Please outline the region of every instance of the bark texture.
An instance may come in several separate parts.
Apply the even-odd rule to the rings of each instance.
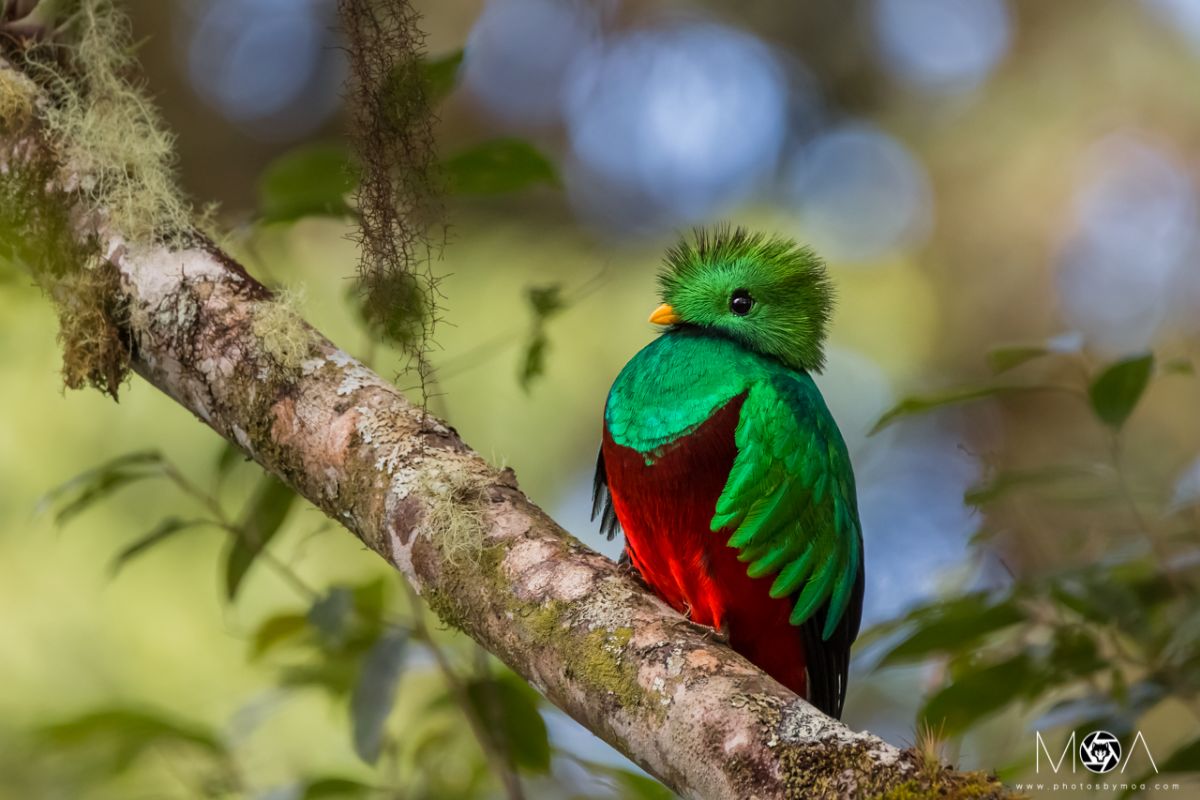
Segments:
[[[172,245],[128,241],[105,223],[103,209],[83,208],[72,190],[88,180],[59,164],[57,178],[45,184],[45,201],[69,206],[73,238],[100,253],[101,269],[116,270],[114,307],[133,369],[357,536],[404,575],[446,622],[460,628],[538,688],[548,699],[684,796],[702,798],[1007,797],[1002,785],[986,775],[954,771],[912,750],[901,750],[866,732],[855,732],[820,713],[726,647],[706,637],[611,563],[573,538],[520,492],[513,472],[494,468],[462,442],[454,430],[411,404],[398,390],[295,317],[286,320],[282,337],[278,304],[244,269],[201,235],[188,235]],[[19,134],[0,126],[0,181],[9,180],[20,160],[50,151],[26,125]]]

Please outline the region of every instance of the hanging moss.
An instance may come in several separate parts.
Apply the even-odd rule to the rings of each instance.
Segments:
[[[55,171],[48,155],[42,152],[11,166],[0,182],[0,260],[27,273],[54,303],[59,321],[58,339],[63,349],[62,373],[65,387],[77,390],[89,385],[117,398],[120,387],[128,374],[130,358],[125,331],[129,317],[120,292],[120,275],[116,268],[103,260],[96,240],[79,241],[72,226],[68,211],[70,198],[60,193],[45,190]]]
[[[398,347],[407,353],[416,354],[422,351],[427,331],[431,329],[430,324],[431,309],[426,288],[421,279],[414,275],[404,272],[386,272],[379,274],[368,274],[361,276],[359,284],[361,313],[373,336]]]
[[[48,43],[6,41],[6,55],[21,71],[0,69],[0,130],[8,132],[36,123],[40,145],[27,147],[9,161],[0,180],[0,258],[27,271],[57,307],[65,386],[74,389],[90,385],[115,397],[129,370],[128,310],[122,302],[118,269],[103,260],[99,241],[77,230],[78,219],[93,219],[131,243],[170,242],[189,235],[191,210],[175,188],[173,142],[141,86],[131,81],[135,63],[129,25],[110,0],[73,0],[56,5],[55,41]]]
[[[82,177],[77,191],[85,207],[100,212],[127,240],[140,241],[167,238],[191,231],[191,210],[176,187],[173,139],[141,84],[134,81],[137,68],[129,22],[109,0],[80,0],[62,35],[69,46],[67,59],[53,61],[37,58],[36,48],[26,61],[26,73],[46,89],[52,100],[40,113],[40,121],[48,133],[64,171]]]
[[[376,336],[403,349],[421,367],[437,315],[437,281],[430,264],[443,238],[440,232],[442,212],[430,99],[422,58],[424,37],[417,25],[419,17],[407,0],[339,0],[339,11],[350,57],[348,99],[354,116],[350,133],[362,171],[355,198],[360,219],[356,237],[361,249],[358,284],[364,315]]]
[[[65,387],[72,389],[81,389],[88,386],[98,389],[117,399],[120,386],[129,374],[130,352],[127,336],[127,310],[120,293],[120,273],[111,263],[101,262],[95,266],[67,275],[54,286],[59,322],[58,339],[63,349],[62,373]]]
[[[0,178],[0,259],[28,273],[41,288],[51,293],[56,282],[85,268],[98,254],[98,247],[92,243],[82,244],[78,242],[71,224],[68,210],[70,198],[61,193],[46,190],[55,173],[49,153],[43,150],[33,152],[26,159],[14,160]]]

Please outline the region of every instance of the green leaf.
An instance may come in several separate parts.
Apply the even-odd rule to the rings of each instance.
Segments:
[[[1035,489],[1039,495],[1065,500],[1094,500],[1099,495],[1112,495],[1112,485],[1103,483],[1099,470],[1093,467],[1080,465],[1054,465],[1022,470],[1007,470],[998,473],[989,480],[969,489],[964,496],[964,503],[977,507],[987,505],[1023,489]]]
[[[163,520],[151,530],[120,551],[113,560],[111,570],[114,575],[120,571],[129,561],[143,554],[155,546],[186,530],[205,525],[212,524],[207,520],[201,519],[185,520],[174,517],[170,517]]]
[[[436,58],[425,58],[423,65],[423,76],[425,81],[427,96],[430,106],[435,105],[451,93],[457,83],[458,75],[463,59],[464,51],[460,49]]]
[[[55,515],[56,524],[63,525],[95,503],[107,498],[118,490],[140,480],[162,476],[163,457],[156,451],[139,451],[120,456],[82,473],[61,485],[50,490],[36,504],[35,513],[41,513],[53,506],[61,504]]]
[[[1101,421],[1115,429],[1119,429],[1132,413],[1148,384],[1153,371],[1154,361],[1153,353],[1120,360],[1109,366],[1095,379],[1089,390],[1092,407]]]
[[[507,754],[513,764],[531,772],[545,772],[549,770],[551,753],[546,725],[537,708],[538,696],[525,682],[515,676],[507,674],[496,678],[475,680],[467,686],[468,697],[497,749]]]
[[[340,647],[346,640],[354,610],[354,595],[350,589],[340,586],[335,586],[313,603],[307,615],[307,620],[320,634],[326,645],[335,648]]]
[[[992,348],[987,354],[987,363],[994,374],[1000,374],[1023,364],[1053,352],[1043,345],[1015,345]]]
[[[1193,363],[1188,357],[1177,357],[1165,362],[1162,368],[1165,374],[1195,375],[1196,371]]]
[[[1174,751],[1160,766],[1160,772],[1200,772],[1200,738],[1197,738]]]
[[[677,795],[661,783],[646,775],[620,769],[612,769],[612,774],[617,790],[617,796],[629,800],[675,800]]]
[[[1061,575],[1048,586],[1049,594],[1061,605],[1072,610],[1085,619],[1106,626],[1115,627],[1141,641],[1151,635],[1151,616],[1159,605],[1171,596],[1171,585],[1162,580],[1158,565],[1152,560],[1147,558],[1136,561],[1101,565],[1075,575]]]
[[[531,333],[523,354],[522,363],[518,376],[518,382],[523,390],[528,391],[534,380],[545,373],[545,359],[549,344],[545,329],[547,320],[563,311],[567,306],[560,283],[532,286],[527,289],[527,297],[533,317]]]
[[[377,578],[358,585],[352,588],[354,610],[361,621],[373,627],[378,627],[382,621],[386,605],[387,580],[381,578]]]
[[[592,775],[604,777],[611,781],[614,791],[613,796],[628,800],[675,800],[678,796],[661,783],[641,772],[614,766],[607,764],[578,757],[574,759]]]
[[[913,632],[888,652],[878,663],[881,667],[919,660],[935,653],[962,652],[971,650],[988,635],[1025,620],[1025,615],[1011,600],[991,604],[984,594],[974,594],[922,608],[910,614]]]
[[[1079,627],[1056,628],[1048,661],[1049,677],[1048,685],[1061,685],[1077,678],[1093,674],[1107,668],[1110,664],[1101,657],[1095,638],[1088,632]]]
[[[222,446],[215,463],[215,472],[218,479],[223,479],[238,464],[248,460],[243,451],[228,441],[222,439]]]
[[[290,222],[306,216],[347,216],[353,212],[346,199],[358,184],[358,170],[348,151],[340,145],[310,145],[290,151],[271,163],[260,178],[258,188],[260,215],[265,223]]]
[[[554,166],[529,143],[516,139],[498,139],[481,144],[451,157],[444,162],[443,169],[450,191],[455,194],[492,195],[509,193],[539,184],[558,185],[558,178]]]
[[[380,756],[384,740],[386,721],[394,705],[398,681],[405,664],[408,640],[406,633],[395,628],[380,637],[364,657],[360,674],[351,699],[352,732],[355,752],[367,763],[374,764]]]
[[[538,331],[527,344],[523,355],[521,367],[518,376],[518,382],[523,391],[528,392],[533,382],[545,373],[545,356],[548,346],[548,340],[544,332]]]
[[[526,291],[529,304],[534,316],[535,323],[544,321],[564,310],[567,304],[564,297],[561,282],[543,285],[529,286]]]
[[[47,744],[59,747],[75,747],[99,745],[113,748],[114,769],[119,772],[125,769],[150,747],[165,744],[186,746],[220,759],[227,759],[227,749],[214,732],[197,724],[180,721],[158,713],[141,709],[123,708],[110,708],[88,712],[77,717],[47,726],[40,731],[41,737]]]
[[[282,669],[279,678],[280,685],[289,688],[320,688],[339,698],[349,694],[357,683],[359,659],[344,654],[326,655],[321,661],[314,663],[292,665]]]
[[[260,658],[271,650],[289,640],[295,639],[301,636],[309,630],[309,624],[308,617],[303,614],[280,614],[269,618],[259,625],[253,636],[250,656],[251,660]]]
[[[1037,676],[1036,670],[1030,658],[1023,653],[1004,661],[969,671],[955,677],[953,682],[929,698],[919,716],[936,731],[941,726],[942,733],[948,737],[956,736],[987,716],[1000,710],[1024,695]]]
[[[1041,386],[1001,385],[997,386],[971,387],[957,389],[937,394],[909,397],[902,400],[882,415],[871,430],[868,435],[874,435],[900,419],[929,412],[939,408],[962,404],[1001,395],[1044,390],[1048,387]]]
[[[309,780],[305,785],[301,800],[326,800],[331,797],[340,800],[356,800],[360,798],[367,798],[376,793],[375,787],[352,779],[337,777],[323,777]]]
[[[1178,664],[1200,655],[1200,605],[1183,614],[1181,619],[1173,622],[1171,633],[1161,652],[1162,659]]]
[[[238,528],[238,533],[227,553],[225,571],[225,584],[227,600],[234,601],[244,578],[257,557],[279,530],[286,519],[296,497],[292,490],[273,476],[264,475],[260,480],[244,512]]]

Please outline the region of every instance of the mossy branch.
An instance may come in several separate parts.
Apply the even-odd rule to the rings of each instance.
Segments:
[[[46,109],[61,108],[46,84],[17,80],[0,56],[0,95],[16,86],[22,97],[3,101],[28,119],[0,119],[0,191],[34,204],[17,234],[0,240],[43,275],[89,276],[86,298],[101,316],[77,315],[83,341],[94,335],[104,353],[87,363],[128,365],[288,484],[403,573],[447,623],[459,627],[580,722],[685,796],[710,798],[1009,797],[994,777],[952,770],[913,750],[902,750],[823,715],[726,647],[704,636],[608,561],[571,537],[519,491],[513,472],[491,467],[446,427],[299,319],[206,238],[194,233],[150,183],[146,199],[128,187],[95,193],[120,165],[137,168],[122,152],[109,153],[115,163],[90,161],[89,124],[51,124]],[[106,389],[121,381],[119,373],[92,379]],[[102,109],[78,108],[74,113],[102,115]],[[162,134],[142,131],[152,146]]]

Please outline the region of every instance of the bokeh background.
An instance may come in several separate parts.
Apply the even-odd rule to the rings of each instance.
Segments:
[[[840,297],[822,387],[854,457],[867,550],[867,639],[857,652],[845,720],[901,744],[916,742],[921,709],[972,662],[947,643],[896,667],[878,664],[911,610],[977,590],[1000,594],[1126,553],[1136,561],[1152,549],[1179,595],[1162,609],[1134,591],[1157,625],[1189,631],[1180,647],[1196,647],[1194,505],[1200,493],[1200,390],[1187,367],[1200,338],[1200,0],[838,0],[728,3],[655,0],[425,0],[419,3],[431,58],[464,53],[454,90],[438,105],[437,143],[446,157],[502,137],[531,144],[554,172],[448,197],[449,240],[438,263],[445,320],[434,335],[432,404],[481,454],[515,469],[526,492],[584,542],[614,556],[587,516],[603,398],[618,369],[649,338],[659,254],[691,225],[727,220],[809,242],[827,259]],[[177,537],[112,575],[113,554],[189,501],[163,485],[138,484],[59,527],[37,498],[80,471],[126,452],[156,448],[200,485],[211,481],[223,446],[214,434],[149,386],[133,381],[116,404],[94,392],[61,392],[53,310],[21,274],[0,269],[0,739],[0,798],[318,797],[318,776],[371,786],[408,787],[389,796],[498,796],[500,789],[452,704],[429,702],[446,693],[428,654],[411,647],[388,728],[400,754],[374,769],[354,755],[345,700],[319,689],[280,687],[287,651],[250,657],[260,624],[307,602],[279,573],[258,565],[233,605],[221,593],[221,535],[202,532]],[[349,220],[327,217],[265,222],[263,176],[279,159],[316,145],[343,147],[345,64],[332,0],[134,0],[128,4],[148,82],[178,140],[181,181],[198,204],[215,202],[230,244],[263,280],[294,289],[304,316],[338,343],[408,385],[402,357],[369,342],[350,299],[356,257]],[[1119,608],[1074,623],[1094,644],[1094,663],[1039,691],[994,674],[1001,698],[946,734],[946,755],[1018,782],[1034,774],[1034,731],[1058,734],[1119,705],[1162,763],[1193,740],[1198,724],[1195,687],[1183,678],[1133,710],[1128,689],[1153,672],[1151,662],[1115,666],[1131,634],[1094,635]],[[979,497],[997,478],[1075,463],[1095,470],[1117,447],[1086,405],[1087,382],[1113,360],[1153,350],[1162,366],[1121,434],[1115,467],[1129,493],[1094,481],[1075,491]],[[144,709],[212,731],[238,756],[238,788],[205,786],[197,758],[172,744],[151,748],[122,769],[88,736],[48,735],[46,726],[107,708]],[[542,705],[554,754],[551,772],[525,778],[531,797],[654,796],[655,788],[599,766],[634,769],[563,715]],[[293,509],[272,551],[310,586],[358,585],[388,574],[374,558],[309,507]],[[868,436],[878,417],[904,397],[996,382],[1073,384],[1076,393],[1006,395],[910,417]],[[1056,647],[1045,618],[1058,612],[1045,593],[1022,600],[1021,647]],[[1050,353],[994,379],[986,354],[1018,341]],[[234,508],[257,476],[247,465],[229,472],[220,493]],[[543,320],[534,315],[529,290],[556,286],[566,307]],[[441,644],[463,665],[479,659],[462,637],[439,629]],[[529,343],[544,333],[544,369],[522,381]]]

